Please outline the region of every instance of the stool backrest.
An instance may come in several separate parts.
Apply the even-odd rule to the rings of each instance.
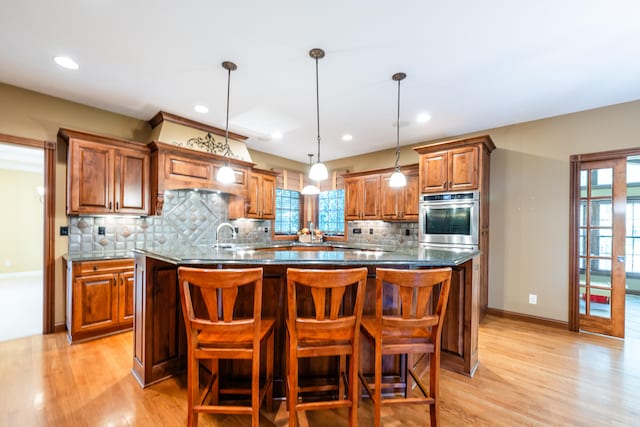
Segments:
[[[321,340],[328,339],[336,341],[351,341],[359,328],[363,307],[367,273],[367,268],[332,270],[306,269],[289,268],[287,272],[288,314],[289,323],[292,328],[292,334],[296,340]],[[351,287],[355,287],[355,298],[352,292],[345,292]]]
[[[253,334],[254,341],[259,340],[260,323],[262,302],[262,282],[263,268],[237,269],[208,269],[185,267],[178,267],[178,274],[180,296],[185,320],[190,338],[197,338],[197,332],[204,332],[232,336],[236,334]],[[234,313],[239,303],[246,304],[251,303],[251,298],[253,305],[253,316],[249,318],[241,318]],[[242,287],[253,285],[253,295],[248,294],[249,298],[237,298]]]
[[[451,268],[444,268],[420,270],[400,270],[377,268],[376,273],[376,318],[382,323],[381,327],[387,330],[395,328],[430,328],[436,327],[435,331],[431,329],[431,337],[439,341],[450,288]],[[384,291],[385,285],[397,289],[397,293],[392,291],[390,295],[397,295],[397,299],[394,304],[389,304],[391,298]],[[437,302],[431,300],[435,296],[434,289],[435,285],[441,285],[437,297]],[[383,313],[383,300],[387,308]]]

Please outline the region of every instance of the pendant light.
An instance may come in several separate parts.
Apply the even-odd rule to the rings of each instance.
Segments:
[[[317,161],[311,168],[309,174],[309,178],[316,181],[324,180],[328,178],[328,172],[326,166],[320,161],[320,131],[319,108],[319,95],[318,72],[318,59],[324,58],[325,53],[322,49],[314,48],[308,54],[315,60],[316,70],[316,91],[317,123],[317,145],[318,149],[317,154]]]
[[[391,176],[389,182],[390,187],[406,187],[406,178],[400,170],[399,163],[400,154],[399,143],[400,113],[400,82],[407,77],[405,73],[397,73],[392,76],[393,80],[398,82],[398,99],[397,112],[396,131],[397,129],[396,148],[395,171]]]
[[[301,194],[306,195],[316,195],[320,193],[320,191],[318,187],[310,183],[304,187],[301,191]],[[311,168],[312,166],[312,159],[314,155],[314,154],[308,153],[309,158],[309,162]]]
[[[228,70],[228,80],[226,114],[225,142],[228,147],[228,136],[229,109],[230,87],[230,77],[231,71],[236,70],[237,66],[232,62],[226,61],[222,63],[222,67]],[[235,173],[227,161],[225,165],[217,170],[216,179],[219,182],[227,184],[235,182]]]

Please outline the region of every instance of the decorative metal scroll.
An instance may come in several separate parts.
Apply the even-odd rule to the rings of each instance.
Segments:
[[[180,142],[174,142],[178,146],[188,148],[198,148],[207,152],[237,159],[241,159],[232,152],[228,142],[215,141],[214,137],[210,132],[204,137],[195,137],[188,140],[184,143]]]

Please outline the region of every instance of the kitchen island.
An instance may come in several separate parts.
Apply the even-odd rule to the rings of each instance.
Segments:
[[[442,336],[442,367],[472,376],[478,366],[478,324],[479,318],[478,251],[429,249],[421,248],[397,249],[371,245],[323,244],[301,244],[288,242],[279,244],[245,245],[214,248],[210,246],[183,246],[135,249],[135,293],[133,375],[144,388],[186,369],[186,340],[178,290],[177,267],[182,266],[209,268],[240,268],[263,267],[263,318],[275,318],[275,341],[274,374],[276,381],[275,394],[283,395],[282,381],[285,371],[286,270],[290,267],[305,268],[345,268],[368,267],[367,290],[365,296],[364,315],[375,315],[375,273],[377,267],[390,268],[421,269],[450,266],[453,270],[449,300]],[[316,376],[333,371],[335,361],[328,360],[308,365],[301,374]],[[249,368],[240,363],[230,364],[220,368],[232,378],[243,377]],[[398,372],[401,362],[397,359],[385,361],[384,372]],[[364,349],[362,367],[372,366],[372,359]]]

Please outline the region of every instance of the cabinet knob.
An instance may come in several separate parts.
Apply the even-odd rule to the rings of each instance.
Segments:
[[[98,269],[98,268],[95,264],[93,267],[93,271],[97,271]]]

